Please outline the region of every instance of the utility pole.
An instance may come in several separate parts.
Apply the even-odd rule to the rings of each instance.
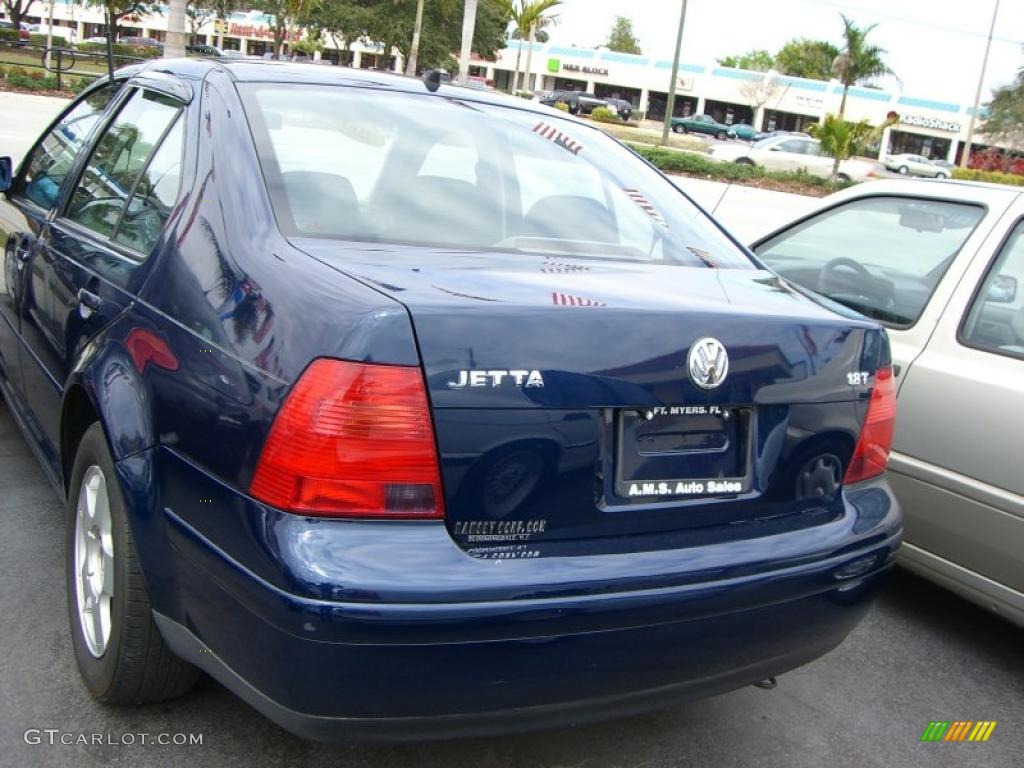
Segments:
[[[674,57],[671,73],[671,79],[666,108],[661,145],[667,145],[674,109],[682,42],[687,8],[687,0],[682,0],[679,24]]]
[[[461,47],[459,61],[459,82],[465,82],[468,76],[469,62],[474,34],[478,0],[465,0]]]
[[[999,9],[1000,0],[996,0],[994,7],[990,29],[988,36],[972,112],[969,119],[967,135],[960,162],[960,167],[967,169],[969,162],[971,149],[984,82],[985,74]]]

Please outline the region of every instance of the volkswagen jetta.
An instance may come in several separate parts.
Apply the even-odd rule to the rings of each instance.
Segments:
[[[95,84],[63,112],[12,174],[10,159],[0,164],[0,242],[6,243],[0,296],[0,389],[67,508],[66,571],[71,637],[85,685],[103,703],[139,703],[182,694],[202,669],[285,728],[315,738],[430,738],[555,726],[638,712],[763,681],[828,652],[854,628],[883,582],[900,540],[901,516],[885,480],[894,401],[888,342],[880,325],[782,282],[652,167],[602,133],[552,109],[491,93],[369,72],[271,63],[186,60],[141,64]]]

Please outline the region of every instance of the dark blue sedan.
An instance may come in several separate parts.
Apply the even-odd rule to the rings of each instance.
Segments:
[[[28,442],[67,505],[66,575],[72,643],[85,684],[100,702],[149,703],[183,694],[203,670],[285,728],[312,738],[433,738],[550,727],[639,712],[767,680],[828,652],[855,627],[881,586],[900,541],[901,517],[884,477],[892,431],[894,383],[887,338],[877,325],[778,279],[652,167],[604,134],[553,109],[487,92],[369,72],[273,63],[186,60],[149,62],[96,83],[62,113],[15,171],[0,163],[0,242],[5,242],[0,300],[0,390]]]

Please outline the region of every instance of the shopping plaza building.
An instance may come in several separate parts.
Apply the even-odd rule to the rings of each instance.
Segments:
[[[626,99],[649,118],[663,119],[673,69],[671,60],[604,50],[536,44],[511,40],[495,61],[473,59],[471,73],[489,80],[497,89],[512,90],[515,68],[527,73],[520,83],[524,90],[583,90],[601,97]],[[681,116],[704,113],[725,124],[745,122],[760,130],[803,130],[826,114],[838,111],[843,88],[837,83],[689,62],[684,59],[679,68],[674,114]],[[845,117],[878,125],[894,112],[899,121],[882,136],[881,153],[913,153],[957,163],[965,141],[973,105],[950,99],[969,94],[906,93],[899,90],[853,87],[849,91]],[[271,18],[258,12],[234,13],[225,23],[208,19],[190,29],[200,42],[258,57],[272,50]],[[325,36],[323,51],[315,55],[313,64],[403,70],[402,56],[359,41],[347,46]],[[104,34],[102,10],[65,0],[57,0],[53,6],[54,25],[64,27],[77,41]],[[164,39],[167,19],[165,12],[122,20],[119,35]],[[37,1],[29,9],[27,23],[46,23],[51,4]],[[974,150],[990,146],[983,134],[975,133]],[[289,39],[296,40],[303,34],[294,30]]]

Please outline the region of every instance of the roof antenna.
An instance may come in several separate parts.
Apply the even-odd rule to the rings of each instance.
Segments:
[[[441,74],[441,70],[433,69],[426,72],[423,77],[424,82],[429,92],[433,93],[437,92],[440,87],[442,81]]]

